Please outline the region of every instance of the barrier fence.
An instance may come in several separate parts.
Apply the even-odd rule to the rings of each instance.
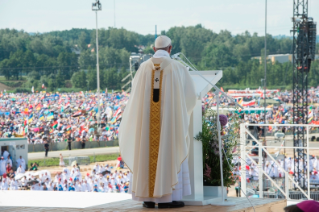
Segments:
[[[293,171],[292,167],[286,166],[285,159],[294,158],[294,149],[303,149],[307,150],[307,154],[304,158],[305,161],[313,163],[313,162],[319,154],[319,145],[317,141],[319,137],[319,125],[289,124],[240,124],[240,149],[241,183],[240,181],[241,190],[251,196],[262,198],[268,197],[269,198],[302,199],[310,199],[319,200],[319,180],[314,180],[309,176],[314,173],[311,171],[318,170],[319,165],[315,167],[309,163],[303,168],[303,181],[298,182],[290,172]],[[293,134],[287,132],[282,136],[267,133],[265,137],[253,129],[256,127],[264,128],[265,127],[277,128],[281,135],[282,127],[291,128],[295,127],[305,131],[305,146],[294,147]],[[246,165],[252,165],[258,169],[254,172],[254,176],[249,174],[253,172],[251,172]],[[271,167],[276,167],[281,172],[280,177],[274,175],[273,168]],[[266,162],[270,167],[272,171],[267,171]],[[305,181],[305,187],[302,186]]]
[[[112,140],[110,141],[89,141],[85,142],[85,149],[92,148],[106,147],[117,146],[119,145],[118,140]],[[49,146],[49,151],[56,151],[67,150],[68,148],[68,142],[61,142],[57,143],[50,143]],[[34,152],[43,152],[45,151],[44,144],[29,144],[28,147],[28,151],[29,153]],[[71,149],[82,149],[82,143],[80,142],[71,142]]]

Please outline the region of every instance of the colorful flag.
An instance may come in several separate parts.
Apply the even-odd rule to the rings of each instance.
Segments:
[[[121,109],[120,106],[114,114],[113,117],[117,117],[120,112],[121,114]]]
[[[32,122],[33,118],[33,114],[31,114],[28,118],[28,123]]]
[[[44,118],[43,114],[42,114],[39,116],[39,120],[43,120]]]
[[[54,118],[54,114],[52,112],[47,116],[47,120],[50,120]]]
[[[66,129],[67,131],[71,131],[71,125],[68,125]]]
[[[52,125],[53,129],[57,128],[58,124],[58,122],[56,120]]]
[[[36,108],[36,110],[41,110],[42,107],[41,104],[38,104]]]

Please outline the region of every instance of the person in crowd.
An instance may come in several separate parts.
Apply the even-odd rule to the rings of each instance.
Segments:
[[[49,156],[48,155],[49,147],[49,145],[48,141],[44,141],[45,157]]]
[[[26,167],[26,163],[24,159],[23,160],[22,156],[20,156],[19,159],[16,160],[17,167],[20,167],[21,164],[21,166],[25,171]]]

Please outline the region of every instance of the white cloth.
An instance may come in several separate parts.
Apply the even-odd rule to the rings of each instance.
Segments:
[[[155,58],[169,57],[169,53],[167,51],[163,50],[157,50],[153,56]]]
[[[196,95],[193,81],[186,67],[180,63],[167,57],[163,57],[158,59],[152,58],[147,61],[142,63],[133,81],[132,91],[127,105],[123,114],[119,132],[119,139],[121,154],[123,159],[132,172],[134,180],[130,186],[136,197],[149,197],[148,181],[149,155],[149,139],[150,117],[149,119],[152,87],[152,70],[156,70],[154,64],[160,64],[160,68],[163,72],[161,95],[161,132],[155,184],[153,197],[161,197],[172,193],[178,182],[178,173],[181,168],[182,162],[187,158],[189,149],[189,137],[188,133],[189,119],[196,102]]]
[[[132,193],[132,199],[138,201],[147,201],[158,203],[163,203],[175,201],[179,201],[185,196],[191,195],[191,190],[189,174],[188,162],[187,158],[182,164],[181,170],[178,174],[178,183],[173,191],[171,195],[166,195],[160,198],[143,198],[135,197],[135,193],[131,191],[131,186],[129,186],[128,193]],[[132,176],[134,175],[130,175],[131,177],[130,182],[132,182]]]

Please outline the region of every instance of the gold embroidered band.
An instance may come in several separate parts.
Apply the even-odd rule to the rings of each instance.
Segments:
[[[152,70],[152,86],[150,102],[151,102],[150,107],[150,120],[149,141],[149,197],[153,197],[155,185],[156,176],[156,172],[158,159],[159,147],[160,142],[161,122],[160,120],[161,116],[161,99],[162,83],[162,79],[163,71],[160,71],[160,82],[159,101],[155,102],[154,103],[153,98],[154,80],[155,70]]]

